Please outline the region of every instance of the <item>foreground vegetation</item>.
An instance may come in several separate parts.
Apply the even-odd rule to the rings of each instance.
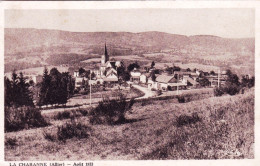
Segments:
[[[121,123],[112,125],[108,124],[90,124],[90,118],[91,114],[85,112],[79,116],[74,116],[62,115],[66,118],[58,118],[53,115],[45,118],[50,120],[52,125],[48,127],[5,133],[5,160],[58,160],[115,159],[214,159],[237,158],[254,158],[254,89],[252,89],[244,94],[231,96],[227,95],[219,97],[212,97],[207,99],[178,104],[178,99],[174,99],[153,101],[149,101],[149,104],[136,103],[132,106],[131,110],[126,112],[125,117],[128,121],[125,123]]]

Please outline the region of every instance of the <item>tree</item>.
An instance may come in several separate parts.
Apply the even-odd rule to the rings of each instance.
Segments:
[[[48,69],[45,67],[44,69],[42,82],[41,82],[40,86],[39,99],[37,105],[41,106],[44,105],[50,104],[51,91],[50,90],[51,78],[49,74],[48,73]]]
[[[84,73],[85,75],[86,70],[81,67],[80,67],[78,71],[79,71],[79,75],[82,76]]]
[[[130,73],[128,71],[124,71],[126,72],[122,75],[122,79],[125,81],[129,81],[130,79]]]
[[[135,69],[135,68],[138,69],[140,68],[139,64],[136,62],[131,64],[127,67],[127,69],[129,72]]]
[[[155,81],[156,79],[155,72],[153,71],[152,70],[151,75],[152,81]]]
[[[59,88],[59,100],[57,101],[59,105],[60,104],[66,104],[69,97],[70,90],[69,87],[70,76],[69,75],[67,72],[65,72],[61,74],[61,80]]]
[[[85,71],[84,77],[87,78],[91,77],[90,76],[90,70],[86,70],[88,71]]]
[[[241,82],[241,86],[243,87],[247,87],[250,88],[254,86],[255,78],[256,77],[252,77],[251,79],[247,76],[242,76]]]
[[[152,60],[151,67],[152,69],[155,65],[155,62],[153,61]]]
[[[24,77],[22,72],[21,71],[18,78],[18,82],[17,86],[19,91],[18,94],[18,96],[17,101],[16,101],[19,106],[33,106],[34,104],[33,105],[32,93],[29,89],[30,86],[29,83],[26,83],[26,79]]]
[[[210,70],[210,75],[216,75],[216,73],[212,70],[211,72]]]
[[[231,70],[227,70],[226,74],[227,76],[225,85],[215,89],[215,95],[219,95],[219,96],[226,93],[227,94],[231,95],[235,95],[235,94],[239,93],[240,89],[241,89],[241,85],[239,81],[239,79],[237,75],[232,73]]]
[[[75,82],[69,74],[70,73],[66,72],[60,73],[56,68],[52,68],[50,71],[50,74],[48,74],[48,71],[46,67],[44,70],[43,79],[40,90],[40,98],[38,104],[40,106],[50,104],[66,104],[69,97],[73,95],[75,87]]]
[[[92,77],[89,79],[92,79],[96,77],[96,75],[93,71],[90,76]]]
[[[60,90],[61,84],[61,73],[56,69],[58,68],[52,68],[50,71],[51,82],[50,83],[50,104],[58,104],[61,96],[62,95],[61,92],[61,88]]]
[[[182,69],[180,67],[176,66],[173,67],[173,72],[176,71],[180,71]]]
[[[204,77],[201,79],[199,79],[199,84],[204,87],[209,86],[210,85],[210,81],[206,78]]]
[[[12,99],[12,103],[17,106],[17,102],[15,101],[18,101],[19,92],[18,85],[18,77],[15,70],[12,72],[11,88],[11,93],[10,91]]]
[[[239,78],[237,75],[232,73],[231,70],[227,70],[226,72],[227,76],[227,83],[234,84],[238,86],[240,85]]]
[[[4,92],[5,106],[11,106],[13,101],[12,100],[12,90],[11,81],[6,77],[4,77],[4,88],[5,88]]]
[[[23,73],[19,73],[21,74],[18,76],[17,75],[15,71],[15,69],[12,74],[12,80],[9,80],[9,79],[5,77],[4,83],[5,85],[5,106],[13,106],[17,107],[24,106],[33,106],[32,93],[29,89],[30,86],[27,82],[26,84],[26,79],[24,78]]]

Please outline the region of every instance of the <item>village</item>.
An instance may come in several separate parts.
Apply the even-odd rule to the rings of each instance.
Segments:
[[[128,66],[129,78],[125,78],[121,71],[121,68],[125,69],[124,64],[120,61],[118,61],[113,58],[110,59],[105,44],[105,52],[103,56],[102,54],[100,65],[99,67],[91,68],[92,69],[85,68],[87,69],[80,68],[72,72],[75,79],[75,88],[79,91],[89,86],[109,86],[120,88],[123,82],[127,86],[143,87],[150,91],[160,91],[159,94],[169,91],[174,91],[178,93],[179,90],[187,90],[203,88],[207,87],[207,88],[219,86],[224,85],[227,77],[226,71],[218,72],[210,71],[212,72],[205,72],[201,70],[195,69],[182,69],[176,66],[163,68],[156,68],[155,62],[153,61],[150,66],[139,66],[137,62],[133,63]]]
[[[104,53],[96,63],[87,65],[84,67],[80,67],[76,65],[66,68],[62,68],[61,73],[67,73],[70,78],[71,76],[73,86],[72,89],[73,92],[68,96],[65,102],[66,106],[72,107],[79,106],[88,106],[93,104],[97,104],[105,99],[111,99],[115,98],[120,94],[122,94],[129,99],[133,98],[138,99],[159,98],[165,96],[172,97],[184,94],[192,94],[196,93],[201,94],[206,92],[212,94],[214,89],[218,87],[225,86],[228,76],[227,70],[212,71],[205,71],[194,68],[180,68],[177,63],[173,63],[172,66],[156,67],[157,62],[153,61],[145,65],[139,65],[137,61],[131,63],[125,64],[124,61],[116,60],[116,56],[110,57],[106,43],[104,46]],[[33,100],[35,106],[39,105],[40,95],[40,91],[44,76],[41,74],[30,74],[23,72],[25,79],[26,77],[26,82],[30,84],[31,90],[33,93]],[[59,72],[59,67],[51,67]],[[249,80],[250,75],[244,76]],[[48,103],[39,106],[48,106]],[[11,79],[11,75],[8,75],[9,79]]]

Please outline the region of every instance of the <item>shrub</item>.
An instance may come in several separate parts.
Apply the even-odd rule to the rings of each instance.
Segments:
[[[198,115],[197,113],[193,113],[191,116],[187,115],[181,115],[177,117],[176,122],[176,126],[179,127],[186,125],[195,123],[201,120],[201,119]]]
[[[225,93],[224,92],[222,88],[217,88],[219,87],[215,88],[214,89],[214,96],[221,96]]]
[[[97,107],[91,110],[90,115],[90,122],[93,124],[111,124],[109,125],[123,123],[126,121],[125,115],[127,111],[129,111],[134,103],[134,100],[132,99],[128,102],[125,97],[121,96],[119,99],[107,100],[100,102],[99,103]]]
[[[232,95],[238,94],[241,88],[241,87],[235,84],[229,84],[224,87],[225,91],[227,94]]]
[[[5,145],[6,146],[8,146],[13,147],[18,145],[18,142],[16,138],[6,138]]]
[[[69,119],[71,115],[69,111],[65,111],[63,112],[59,112],[54,118],[54,119],[61,120],[65,119]]]
[[[37,109],[33,107],[24,106],[22,107],[5,107],[5,132],[9,132],[32,128],[37,127],[44,127],[48,125],[48,124],[41,114],[41,112]]]
[[[52,134],[45,131],[43,133],[44,138],[48,140],[48,141],[52,141],[52,142],[56,140],[56,136]]]
[[[65,142],[68,139],[70,139],[74,137],[81,139],[84,138],[88,138],[92,129],[88,126],[79,122],[74,121],[76,120],[71,120],[71,122],[67,123],[64,125],[58,127],[57,136],[58,140],[61,141]]]
[[[224,94],[234,95],[239,93],[241,89],[241,88],[240,86],[235,84],[227,83],[226,85],[222,87],[218,87],[214,89],[214,95],[217,96],[222,96]]]
[[[88,114],[88,110],[84,109],[81,109],[79,110],[80,112],[83,116],[87,116]]]
[[[183,96],[178,96],[177,98],[179,103],[185,103],[185,97]]]

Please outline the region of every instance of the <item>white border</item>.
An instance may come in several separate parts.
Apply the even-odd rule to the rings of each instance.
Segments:
[[[3,78],[4,72],[4,15],[4,9],[116,9],[139,8],[254,8],[255,10],[255,66],[256,86],[255,91],[256,95],[255,100],[255,159],[235,160],[174,160],[160,161],[156,160],[152,161],[128,161],[114,160],[94,161],[94,166],[99,165],[111,165],[115,166],[128,165],[162,165],[169,166],[173,164],[177,166],[188,165],[237,165],[241,166],[248,165],[259,165],[260,161],[260,148],[259,143],[260,137],[259,122],[260,118],[259,105],[256,101],[260,101],[259,98],[260,89],[259,83],[260,81],[258,76],[260,72],[260,6],[260,2],[254,1],[227,1],[229,2],[221,1],[175,1],[160,1],[162,2],[154,1],[114,1],[108,2],[100,1],[88,2],[78,1],[70,2],[66,1],[62,2],[42,2],[44,1],[38,2],[34,1],[30,2],[11,2],[0,2],[0,59],[1,57],[0,64],[0,79],[1,83],[0,86],[1,90],[0,97],[0,104],[1,108],[0,119],[0,132],[2,133],[0,137],[0,165],[3,166],[10,164],[4,161],[4,132],[3,128],[4,122],[4,102],[3,98],[4,94]],[[73,164],[75,162],[65,162]],[[52,163],[55,161],[50,161],[48,163]]]

